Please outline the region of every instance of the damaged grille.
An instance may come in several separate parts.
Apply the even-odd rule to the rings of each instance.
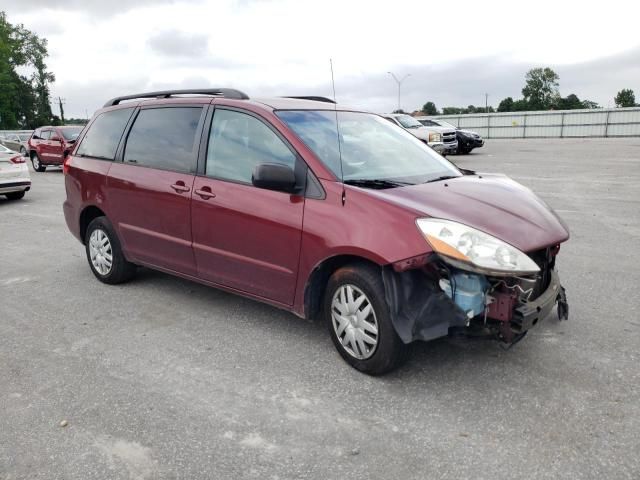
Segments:
[[[555,256],[554,251],[556,247],[554,246],[528,253],[528,255],[539,267],[541,269],[531,295],[530,300],[533,300],[539,297],[549,286],[551,279],[551,273],[555,265]]]

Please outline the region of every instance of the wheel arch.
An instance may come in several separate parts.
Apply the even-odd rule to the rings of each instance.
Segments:
[[[382,265],[367,257],[355,254],[339,254],[326,258],[316,265],[311,272],[305,285],[304,296],[304,316],[309,319],[317,319],[322,310],[323,300],[328,280],[334,272],[346,265],[353,264],[365,264],[373,266],[378,269],[382,270]]]
[[[96,218],[103,216],[107,217],[103,210],[98,207],[94,205],[87,205],[82,211],[80,215],[79,221],[80,225],[80,237],[83,244],[85,243],[85,237],[87,229],[90,223]]]

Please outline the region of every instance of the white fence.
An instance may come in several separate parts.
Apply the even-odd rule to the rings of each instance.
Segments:
[[[604,109],[528,112],[518,112],[462,115],[440,115],[434,118],[446,121],[460,128],[472,130],[486,138],[541,138],[550,137],[554,138],[599,137],[619,137],[640,136],[640,108],[636,107],[626,108]]]

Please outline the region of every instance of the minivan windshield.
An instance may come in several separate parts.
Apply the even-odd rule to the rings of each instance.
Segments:
[[[288,110],[275,112],[283,120],[337,177],[341,177],[340,152],[342,156],[342,174],[345,182],[372,188],[385,188],[422,183],[448,178],[460,176],[460,171],[453,165],[411,134],[395,126],[380,116],[367,113],[339,111]],[[338,129],[336,125],[336,115],[339,123],[340,145],[338,147]]]

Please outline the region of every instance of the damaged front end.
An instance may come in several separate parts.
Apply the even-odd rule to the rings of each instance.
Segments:
[[[565,292],[554,266],[559,245],[528,253],[539,269],[536,273],[505,275],[494,275],[466,269],[452,264],[452,260],[435,253],[384,267],[383,274],[386,301],[390,307],[392,321],[399,336],[406,344],[419,339],[425,341],[448,335],[461,335],[495,338],[507,344],[514,344],[526,335],[527,331],[549,315],[554,306],[558,304],[558,318],[568,319],[568,306]]]

